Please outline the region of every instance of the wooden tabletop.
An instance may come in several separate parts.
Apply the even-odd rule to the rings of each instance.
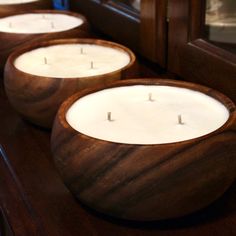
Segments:
[[[165,221],[144,223],[136,222],[130,222],[113,219],[95,212],[81,205],[71,194],[64,185],[54,166],[50,149],[50,131],[39,128],[23,120],[11,107],[4,92],[3,84],[3,80],[0,78],[0,185],[0,235],[32,236],[36,235],[49,236],[88,236],[92,235],[97,236],[135,236],[147,235],[154,236],[181,236],[185,235],[196,236],[225,236],[236,235],[236,183],[228,190],[222,198],[207,208],[192,215],[179,219]]]

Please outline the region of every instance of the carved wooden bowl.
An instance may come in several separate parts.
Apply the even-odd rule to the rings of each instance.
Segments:
[[[13,4],[0,4],[0,18],[6,16],[12,15],[14,14],[18,14],[22,11],[28,11],[40,9],[48,9],[52,8],[52,2],[49,0],[39,0],[37,1],[21,2]]]
[[[18,48],[20,46],[26,44],[28,45],[33,42],[40,42],[43,40],[55,39],[64,38],[88,37],[90,35],[88,23],[85,17],[79,14],[67,11],[49,10],[31,10],[33,11],[29,11],[21,12],[21,14],[36,13],[41,13],[42,15],[47,13],[54,14],[63,14],[75,17],[83,20],[82,24],[76,27],[69,30],[61,31],[57,32],[37,33],[14,33],[4,32],[0,30],[0,71],[3,71],[7,58],[10,54],[12,52]]]
[[[95,86],[101,85],[105,85],[109,82],[129,77],[137,73],[137,67],[135,55],[127,48],[119,44],[107,41],[95,39],[61,39],[57,40],[53,40],[35,43],[28,46],[22,47],[15,51],[10,55],[6,64],[4,76],[5,90],[10,102],[14,108],[28,120],[36,124],[47,128],[51,128],[52,123],[60,104],[67,98],[78,91]],[[65,78],[40,76],[23,72],[15,67],[14,62],[19,56],[34,49],[55,45],[59,45],[62,44],[87,44],[98,45],[116,49],[118,51],[124,52],[129,58],[129,63],[125,66],[117,70],[103,74],[84,77]]]
[[[139,221],[156,220],[180,217],[203,208],[221,196],[235,179],[236,174],[236,107],[229,99],[220,93],[209,88],[186,82],[156,79],[130,80],[118,81],[108,86],[79,92],[68,99],[62,104],[57,114],[52,131],[51,142],[51,147],[56,166],[59,171],[66,186],[82,203],[98,211],[114,217]],[[199,91],[212,97],[224,104],[229,112],[229,117],[225,124],[213,132],[200,137],[178,142],[148,145],[136,144],[128,144],[102,140],[89,136],[77,131],[70,126],[66,117],[67,112],[74,102],[87,95],[104,89],[131,85],[161,85],[174,86]]]

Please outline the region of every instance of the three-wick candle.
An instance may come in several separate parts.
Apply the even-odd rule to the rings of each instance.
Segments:
[[[83,203],[99,211],[113,216],[131,220],[158,220],[183,216],[205,207],[222,195],[235,179],[236,160],[235,162],[236,138],[235,128],[236,120],[235,105],[224,95],[212,89],[199,85],[182,81],[155,78],[151,79],[122,80],[99,88],[78,92],[66,100],[61,106],[57,114],[53,127],[51,141],[52,151],[55,163],[66,185],[75,196]]]
[[[41,12],[43,13],[28,13],[10,16],[0,19],[0,31],[10,33],[20,33],[29,34],[42,33],[59,32],[68,30],[80,26],[83,22],[82,18],[75,17],[71,15],[56,13],[52,13],[44,12],[46,13]]]
[[[215,99],[203,93],[189,89],[170,86],[148,85],[136,85],[132,86],[127,86],[105,89],[85,96],[76,101],[69,109],[66,115],[67,122],[76,130],[84,134],[95,138],[119,143],[134,144],[159,144],[177,142],[195,138],[205,135],[212,132],[222,126],[227,120],[229,116],[228,109],[221,103]]]
[[[42,47],[25,53],[21,55],[15,60],[15,64],[16,68],[27,73],[40,76],[44,76],[64,78],[71,78],[82,77],[95,76],[115,71],[120,69],[126,66],[130,62],[130,58],[129,54],[124,51],[114,48],[102,45],[92,44],[82,44],[79,43],[75,44],[66,44],[54,45],[46,47]]]
[[[46,127],[51,127],[54,118],[58,108],[63,101],[71,95],[86,88],[91,88],[97,86],[102,86],[114,81],[125,78],[136,73],[136,62],[135,55],[127,48],[121,45],[107,41],[95,39],[59,39],[57,40],[51,40],[33,44],[15,50],[9,57],[5,69],[5,77],[4,79],[6,92],[11,103],[24,117],[37,124]]]

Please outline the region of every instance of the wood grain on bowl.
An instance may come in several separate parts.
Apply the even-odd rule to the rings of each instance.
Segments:
[[[53,120],[60,105],[64,100],[76,92],[84,89],[96,86],[104,86],[112,81],[126,78],[133,76],[137,73],[137,67],[135,55],[127,48],[121,45],[107,41],[95,39],[59,39],[33,43],[31,45],[22,47],[12,53],[8,59],[5,69],[4,84],[5,82],[5,89],[10,102],[15,109],[28,120],[38,125],[49,128],[52,126]],[[46,76],[39,76],[23,72],[17,69],[14,65],[15,59],[24,53],[37,48],[63,44],[91,44],[114,48],[125,52],[130,56],[130,62],[122,68],[112,72],[99,75],[85,77],[65,78],[58,78]]]
[[[125,144],[106,141],[94,138],[81,133],[72,128],[67,121],[66,114],[71,105],[80,98],[105,88],[99,88],[79,92],[68,99],[62,104],[57,114],[52,131],[51,142],[51,147],[55,163],[66,186],[81,202],[98,211],[118,218],[143,221],[167,219],[186,215],[205,207],[220,197],[232,183],[235,179],[236,175],[236,109],[234,104],[225,96],[211,89],[199,85],[178,81],[151,79],[141,79],[137,80],[126,80],[113,83],[105,87],[109,88],[141,84],[148,85],[164,85],[182,87],[202,92],[220,101],[228,110],[230,114],[226,123],[215,131],[201,137],[173,143],[147,145]]]

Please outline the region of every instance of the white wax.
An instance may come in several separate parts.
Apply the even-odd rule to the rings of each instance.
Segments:
[[[168,86],[151,86],[137,85],[135,86],[126,86],[103,90],[83,97],[76,101],[69,109],[66,115],[66,119],[71,126],[76,130],[88,136],[103,140],[120,143],[135,144],[160,144],[176,142],[191,139],[205,135],[221,127],[229,119],[229,113],[226,107],[216,100],[202,93],[187,89]],[[111,122],[107,118],[107,112],[111,112]],[[183,124],[179,124],[178,116],[181,115]],[[152,99],[155,101],[149,101],[149,93],[152,93]]]
[[[0,0],[0,5],[11,4],[19,4],[33,2],[40,1],[38,0]]]
[[[33,75],[45,76],[61,78],[65,78],[84,77],[98,75],[107,73],[121,69],[125,66],[130,62],[130,58],[129,54],[122,50],[117,49],[109,47],[92,44],[63,44],[61,45],[57,45],[46,47],[39,48],[25,53],[18,57],[15,61],[15,66],[20,70]],[[46,57],[47,64],[45,64],[45,59]],[[93,63],[92,68],[91,67],[91,62]]]
[[[24,14],[16,15],[5,17],[0,19],[0,31],[2,32],[15,33],[28,33],[26,34],[42,33],[59,32],[64,31],[75,28],[83,23],[83,20],[77,17],[71,16],[66,14],[42,13],[31,13],[27,14]]]

